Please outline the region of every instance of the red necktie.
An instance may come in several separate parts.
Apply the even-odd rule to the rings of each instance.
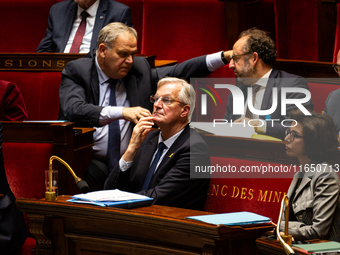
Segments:
[[[70,52],[71,53],[79,53],[80,47],[82,43],[83,37],[85,33],[86,27],[86,18],[87,18],[89,14],[85,11],[84,10],[81,14],[82,16],[82,20],[77,30],[71,47]]]

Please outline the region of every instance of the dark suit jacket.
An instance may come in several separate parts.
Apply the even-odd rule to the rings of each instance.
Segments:
[[[147,137],[139,149],[136,155],[131,168],[124,172],[120,172],[118,180],[115,179],[115,173],[119,167],[119,163],[111,173],[105,183],[104,189],[120,188],[119,189],[144,195],[154,198],[155,204],[199,210],[203,210],[207,193],[209,183],[209,179],[205,178],[190,178],[190,171],[195,171],[195,166],[206,166],[210,165],[210,157],[208,147],[204,141],[198,133],[187,125],[181,134],[167,152],[152,178],[148,190],[140,191],[153,156],[158,146],[159,130],[151,132]]]
[[[26,239],[26,229],[24,220],[23,215],[17,208],[15,202],[15,198],[13,194],[10,189],[7,179],[4,166],[3,155],[2,151],[3,133],[3,128],[0,122],[0,248],[1,254],[14,254],[19,250]]]
[[[287,111],[285,116],[281,116],[281,87],[293,87],[304,88],[309,90],[309,86],[304,78],[286,72],[273,69],[270,75],[265,91],[261,107],[261,110],[266,110],[271,108],[272,104],[272,88],[275,87],[278,89],[278,104],[276,109],[271,115],[271,119],[279,119],[280,121],[273,121],[274,124],[272,128],[272,121],[267,122],[267,130],[266,135],[267,135],[283,139],[286,128],[281,125],[281,120],[288,119],[289,114],[292,109],[296,109],[296,105],[287,105]],[[233,115],[233,98],[231,93],[228,98],[227,105],[227,109],[224,118],[229,121],[231,120],[235,120],[241,117],[241,115]],[[290,99],[299,98],[303,98],[305,94],[297,93],[288,93],[286,97]],[[247,90],[248,86],[242,84],[238,87],[242,90],[245,101],[247,97]],[[314,106],[312,100],[311,100],[303,105],[309,110],[313,110]],[[260,116],[261,119],[265,119],[265,116]]]
[[[61,86],[59,90],[59,96],[61,109],[59,119],[65,119],[76,123],[77,126],[89,126],[87,127],[99,126],[99,116],[103,107],[99,105],[99,86],[98,75],[95,63],[95,57],[89,54],[85,57],[69,62],[62,71]],[[166,76],[183,78],[188,80],[191,77],[200,77],[208,75],[211,72],[207,69],[205,56],[201,56],[173,66],[151,69],[147,61],[144,57],[135,57],[133,67],[123,80],[126,88],[131,107],[140,106],[150,110],[152,112],[153,106],[150,101],[150,95],[155,94],[157,86],[157,82],[162,78]]]
[[[327,98],[327,99],[325,103],[325,108],[324,113],[332,117],[336,122],[338,126],[339,130],[340,130],[340,89],[338,89],[336,90],[331,92]]]
[[[77,12],[78,6],[73,0],[66,0],[53,5],[50,10],[48,21],[48,27],[45,34],[36,51],[39,52],[64,52],[73,24]],[[129,26],[132,26],[131,13],[131,9],[122,3],[111,0],[101,0],[99,4],[95,20],[91,42],[90,51],[96,48],[96,45],[99,32],[103,27],[112,22],[119,22],[124,23]]]

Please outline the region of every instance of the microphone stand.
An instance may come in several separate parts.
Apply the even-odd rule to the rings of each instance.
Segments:
[[[292,236],[290,235],[288,235],[288,231],[289,213],[289,200],[287,196],[285,195],[282,200],[281,205],[280,212],[278,220],[278,225],[276,228],[276,234],[280,242],[283,246],[284,250],[287,255],[292,255],[296,254],[292,248],[291,249],[292,241]],[[280,232],[280,225],[282,218],[283,211],[284,205],[286,202],[285,215],[285,235],[282,236],[284,237],[281,237]]]
[[[65,161],[60,158],[56,156],[51,156],[49,162],[49,171],[48,175],[49,179],[49,191],[46,191],[45,194],[45,200],[50,201],[56,201],[56,192],[54,191],[52,191],[52,162],[54,159],[57,160],[63,164],[70,172],[74,178],[75,180],[75,182],[79,190],[83,193],[85,193],[89,191],[89,187],[88,184],[79,177],[78,178],[72,169]]]

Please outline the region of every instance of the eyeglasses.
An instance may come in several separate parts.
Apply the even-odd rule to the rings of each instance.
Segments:
[[[240,58],[237,58],[240,56],[252,54],[254,52],[246,52],[248,53],[237,54],[233,54],[231,57],[231,58],[234,62],[238,62]]]
[[[162,97],[155,95],[151,95],[150,97],[150,101],[151,103],[155,103],[160,99],[162,103],[166,105],[170,105],[174,103],[175,102],[181,103],[182,104],[186,104],[184,103],[183,103],[177,100],[171,98],[167,96],[163,97]]]
[[[286,129],[285,132],[285,136],[289,135],[289,140],[290,142],[294,141],[295,138],[300,138],[304,137],[299,135],[295,132],[297,131],[291,131],[290,129]]]
[[[338,73],[340,72],[340,65],[336,64],[333,64],[332,67],[333,67],[335,72]]]

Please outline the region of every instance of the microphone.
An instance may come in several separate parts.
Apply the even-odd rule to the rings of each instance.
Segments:
[[[53,190],[52,192],[52,162],[54,159],[57,160],[63,164],[70,172],[74,178],[77,186],[81,193],[86,193],[90,191],[90,189],[87,183],[75,174],[71,167],[63,160],[60,158],[56,156],[51,156],[49,162],[49,174],[48,172],[49,180],[49,191],[46,191],[45,194],[45,199],[48,201],[56,201],[56,194]]]
[[[279,217],[278,220],[278,225],[276,228],[276,234],[280,242],[283,246],[284,250],[287,255],[297,255],[291,247],[292,241],[292,236],[290,235],[288,235],[288,231],[289,213],[289,200],[287,196],[288,195],[284,195],[283,199],[282,199]],[[283,210],[285,202],[286,202],[285,215],[285,234],[282,239],[280,233],[280,225],[282,218]]]

